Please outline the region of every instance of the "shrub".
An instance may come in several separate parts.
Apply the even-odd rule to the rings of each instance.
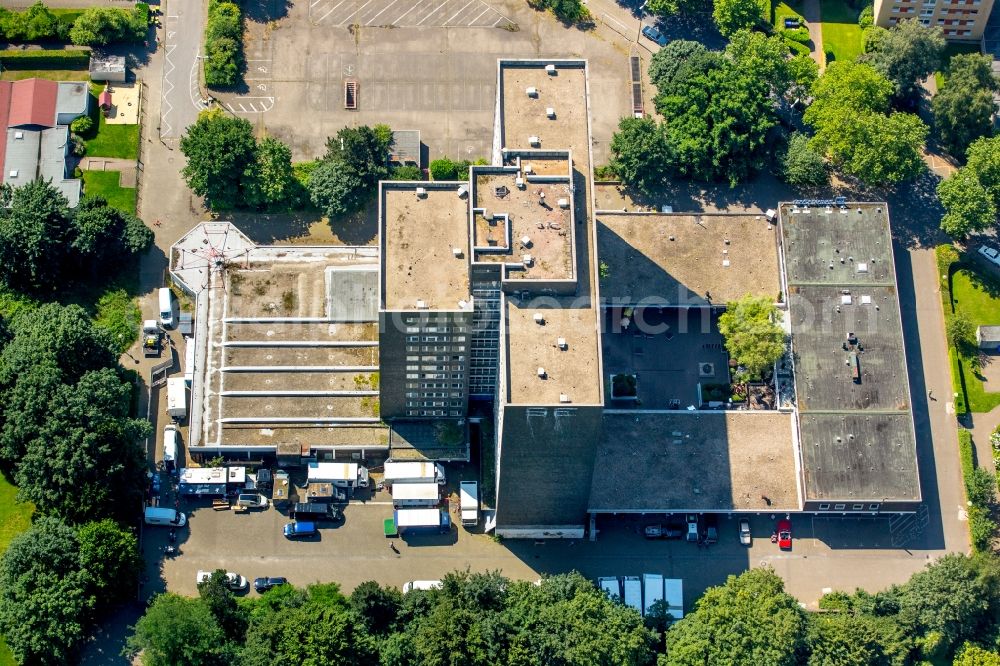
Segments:
[[[93,122],[91,118],[85,115],[75,119],[71,122],[70,128],[73,133],[80,135],[85,134],[91,130],[93,126]]]
[[[869,4],[861,11],[858,21],[861,28],[864,29],[871,28],[874,24],[874,18],[873,5]]]
[[[119,42],[137,42],[145,39],[148,26],[148,5],[143,12],[139,8],[127,9],[113,7],[92,7],[85,10],[74,23],[69,35],[72,42],[78,45],[99,46]]]
[[[423,173],[419,167],[411,165],[406,165],[393,168],[390,173],[390,180],[406,181],[423,180]]]
[[[788,40],[803,44],[808,44],[811,40],[808,30],[804,27],[801,27],[793,29],[783,29],[781,32],[782,37]]]
[[[32,42],[61,39],[65,39],[69,31],[69,25],[62,21],[39,1],[26,10],[18,12],[0,9],[0,35],[8,41],[17,42]]]
[[[31,51],[11,50],[0,51],[0,64],[4,69],[19,70],[44,69],[48,68],[57,69],[81,69],[89,66],[90,52],[85,50],[35,50]]]
[[[792,53],[796,55],[801,55],[808,56],[811,52],[807,45],[797,42],[785,38],[784,42]]]
[[[460,164],[453,161],[446,157],[433,160],[430,164],[430,172],[432,179],[437,181],[444,180],[455,180],[459,178],[459,172]]]
[[[974,453],[971,434],[967,429],[960,429],[958,434],[961,468],[969,504],[967,512],[971,539],[974,550],[982,552],[988,550],[993,537],[997,529],[997,524],[990,516],[996,497],[996,487],[995,480],[991,474],[983,469],[975,467]]]
[[[242,41],[242,16],[240,8],[237,4],[223,0],[210,0],[209,11],[205,34],[205,80],[208,87],[226,87],[235,85],[238,81],[243,62]]]

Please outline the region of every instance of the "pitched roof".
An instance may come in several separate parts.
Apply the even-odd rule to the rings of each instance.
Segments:
[[[36,78],[13,82],[10,108],[7,120],[7,127],[34,125],[46,127],[54,127],[56,117],[56,105],[58,86],[56,82]]]
[[[8,121],[12,91],[12,82],[4,81],[0,81],[0,182],[3,182],[3,172],[6,150]]]

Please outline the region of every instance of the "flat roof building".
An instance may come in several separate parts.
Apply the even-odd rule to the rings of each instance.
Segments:
[[[940,29],[946,40],[953,41],[978,41],[982,38],[994,4],[994,0],[960,1],[956,0],[900,0],[874,0],[874,14],[875,24],[884,28],[889,28],[904,20],[916,20],[924,27]]]

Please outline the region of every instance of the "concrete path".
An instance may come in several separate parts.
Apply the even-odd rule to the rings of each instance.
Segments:
[[[806,21],[809,34],[814,46],[811,56],[817,63],[821,72],[826,68],[825,53],[823,48],[821,18],[821,10],[819,0],[804,0],[802,10],[802,14]]]
[[[94,157],[84,157],[79,164],[80,168],[84,170],[111,171],[123,171],[130,168],[134,169],[136,165],[136,160],[116,158]]]

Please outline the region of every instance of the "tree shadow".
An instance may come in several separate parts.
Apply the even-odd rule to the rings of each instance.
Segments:
[[[289,10],[294,4],[289,0],[248,0],[242,4],[244,17],[248,20],[257,23],[267,23],[282,19],[288,16]]]

